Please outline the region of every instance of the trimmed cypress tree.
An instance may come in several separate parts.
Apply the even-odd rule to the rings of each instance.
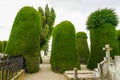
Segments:
[[[0,41],[0,53],[4,52],[3,51],[4,46],[3,41]]]
[[[118,38],[117,37],[119,48],[119,53],[120,51],[120,30],[115,31],[117,32],[117,36]]]
[[[54,72],[62,73],[66,70],[71,70],[75,67],[79,69],[80,69],[79,55],[77,50],[75,30],[73,24],[71,22],[67,21],[64,21],[59,24],[57,25],[56,26],[53,31],[53,36],[52,45],[51,56],[50,60],[52,69]]]
[[[77,46],[80,59],[80,63],[86,64],[88,59],[89,54],[89,50],[87,40],[87,34],[84,32],[78,32],[77,35]]]
[[[91,47],[90,46],[91,50],[91,54],[90,54],[87,66],[88,68],[93,69],[96,67],[97,67],[97,63],[101,62],[102,61],[104,56],[105,56],[105,51],[102,50],[105,45],[105,44],[109,44],[113,49],[111,52],[111,54],[110,54],[113,59],[115,55],[120,55],[119,50],[117,39],[116,31],[115,29],[115,25],[116,27],[118,23],[118,19],[117,16],[114,11],[115,10],[109,9],[100,9],[96,11],[91,14],[88,18],[87,25],[87,29],[91,30],[90,31],[90,35]]]
[[[19,12],[18,12],[13,25],[12,28],[8,43],[5,50],[5,54],[8,54],[10,56],[23,56],[25,59],[25,68],[27,72],[32,73],[39,71],[39,60],[40,48],[39,43],[40,45],[40,32],[41,24],[40,17],[39,13],[32,7],[26,6],[22,8],[21,8]]]
[[[3,53],[5,50],[5,48],[7,44],[7,41],[3,41],[4,46],[3,49]]]

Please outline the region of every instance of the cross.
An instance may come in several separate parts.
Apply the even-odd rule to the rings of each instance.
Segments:
[[[112,50],[112,48],[108,45],[110,44],[106,44],[104,48],[102,49],[106,51],[106,57],[110,57],[110,50]]]

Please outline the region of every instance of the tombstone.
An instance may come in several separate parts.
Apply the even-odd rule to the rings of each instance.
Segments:
[[[119,65],[120,67],[120,56],[115,56],[115,65],[120,68]]]
[[[107,68],[106,70],[107,74],[106,77],[108,77],[108,80],[110,79],[110,74],[109,70],[110,72],[109,68],[110,70],[110,65],[111,61],[110,52],[112,49],[109,45],[110,44],[106,44],[104,48],[102,49],[106,51],[106,57],[105,57],[107,61],[107,66],[106,64]]]
[[[105,58],[107,59],[108,63],[108,65],[111,63],[110,51],[113,49],[108,45],[110,44],[106,44],[104,48],[102,49],[106,51],[106,57]],[[108,66],[108,67],[109,67],[110,66]]]
[[[115,56],[115,69],[116,77],[117,79],[115,80],[119,80],[120,78],[120,56]]]

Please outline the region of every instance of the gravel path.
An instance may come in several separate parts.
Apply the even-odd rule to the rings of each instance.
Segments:
[[[38,73],[30,74],[25,74],[25,80],[67,80],[67,78],[62,74],[60,74],[52,72],[50,65],[51,64],[40,64],[40,71]]]

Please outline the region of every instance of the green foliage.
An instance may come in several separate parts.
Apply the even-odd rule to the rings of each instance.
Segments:
[[[77,38],[83,38],[87,39],[87,34],[84,32],[78,32],[77,34]]]
[[[9,56],[23,56],[25,59],[25,67],[26,71],[28,71],[30,73],[37,72],[39,69],[39,62],[38,64],[39,58],[40,48],[39,43],[40,45],[40,31],[41,25],[40,16],[38,12],[32,7],[27,6],[22,8],[21,8],[19,12],[18,12],[13,25],[12,28],[8,43],[7,44],[5,51],[5,54],[9,54]],[[34,67],[33,65],[34,63]]]
[[[117,32],[117,35],[119,41],[120,39],[120,30],[115,31]]]
[[[48,45],[50,44],[46,43],[43,47],[44,54],[47,55],[48,49]]]
[[[115,26],[117,26],[118,22],[118,18],[114,11],[115,10],[104,8],[106,9],[101,9],[97,10],[94,12],[89,16],[86,24],[87,24],[87,29],[91,29],[92,28],[93,29],[99,27],[104,24],[107,23],[109,23]]]
[[[0,53],[4,52],[3,51],[4,46],[3,41],[0,41]]]
[[[118,30],[116,31],[117,35],[118,39],[117,37],[119,48],[119,52],[120,50],[120,30]]]
[[[29,73],[33,73],[38,72],[39,68],[39,62],[40,64],[39,59],[39,55],[33,56],[32,56],[28,54],[29,55],[26,55],[24,56],[25,60],[25,64],[26,70],[25,71]]]
[[[77,35],[77,46],[80,59],[80,63],[86,64],[88,59],[89,54],[89,50],[87,40],[87,34],[84,32],[78,32]]]
[[[55,21],[56,16],[55,12],[53,8],[51,8],[51,11],[48,6],[47,4],[44,11],[41,7],[38,8],[38,12],[39,12],[41,16],[42,26],[40,38],[40,46],[42,50],[43,48],[43,46],[47,44],[49,39],[50,39],[50,37],[52,33],[53,25]]]
[[[113,49],[110,54],[113,59],[115,55],[120,55],[119,50],[117,39],[116,31],[114,26],[112,24],[108,23],[107,23],[105,24],[104,24],[95,29],[90,29],[90,33],[91,47],[90,46],[91,50],[91,54],[90,54],[87,66],[88,68],[93,69],[96,67],[97,67],[97,63],[101,62],[105,56],[105,51],[103,51],[103,46],[104,48],[105,44],[109,44],[112,48]]]
[[[45,8],[45,15],[47,19],[49,16],[50,11],[48,5],[48,3]]]
[[[79,56],[76,45],[76,38],[75,31],[74,27],[72,23],[68,21],[64,21],[59,24],[57,25],[56,26],[53,31],[53,37],[52,44],[51,57],[50,59],[52,70],[59,73],[63,73],[66,70],[71,70],[75,67],[79,69],[80,69]]]
[[[3,48],[3,52],[4,52],[8,41],[3,41],[4,47]]]

